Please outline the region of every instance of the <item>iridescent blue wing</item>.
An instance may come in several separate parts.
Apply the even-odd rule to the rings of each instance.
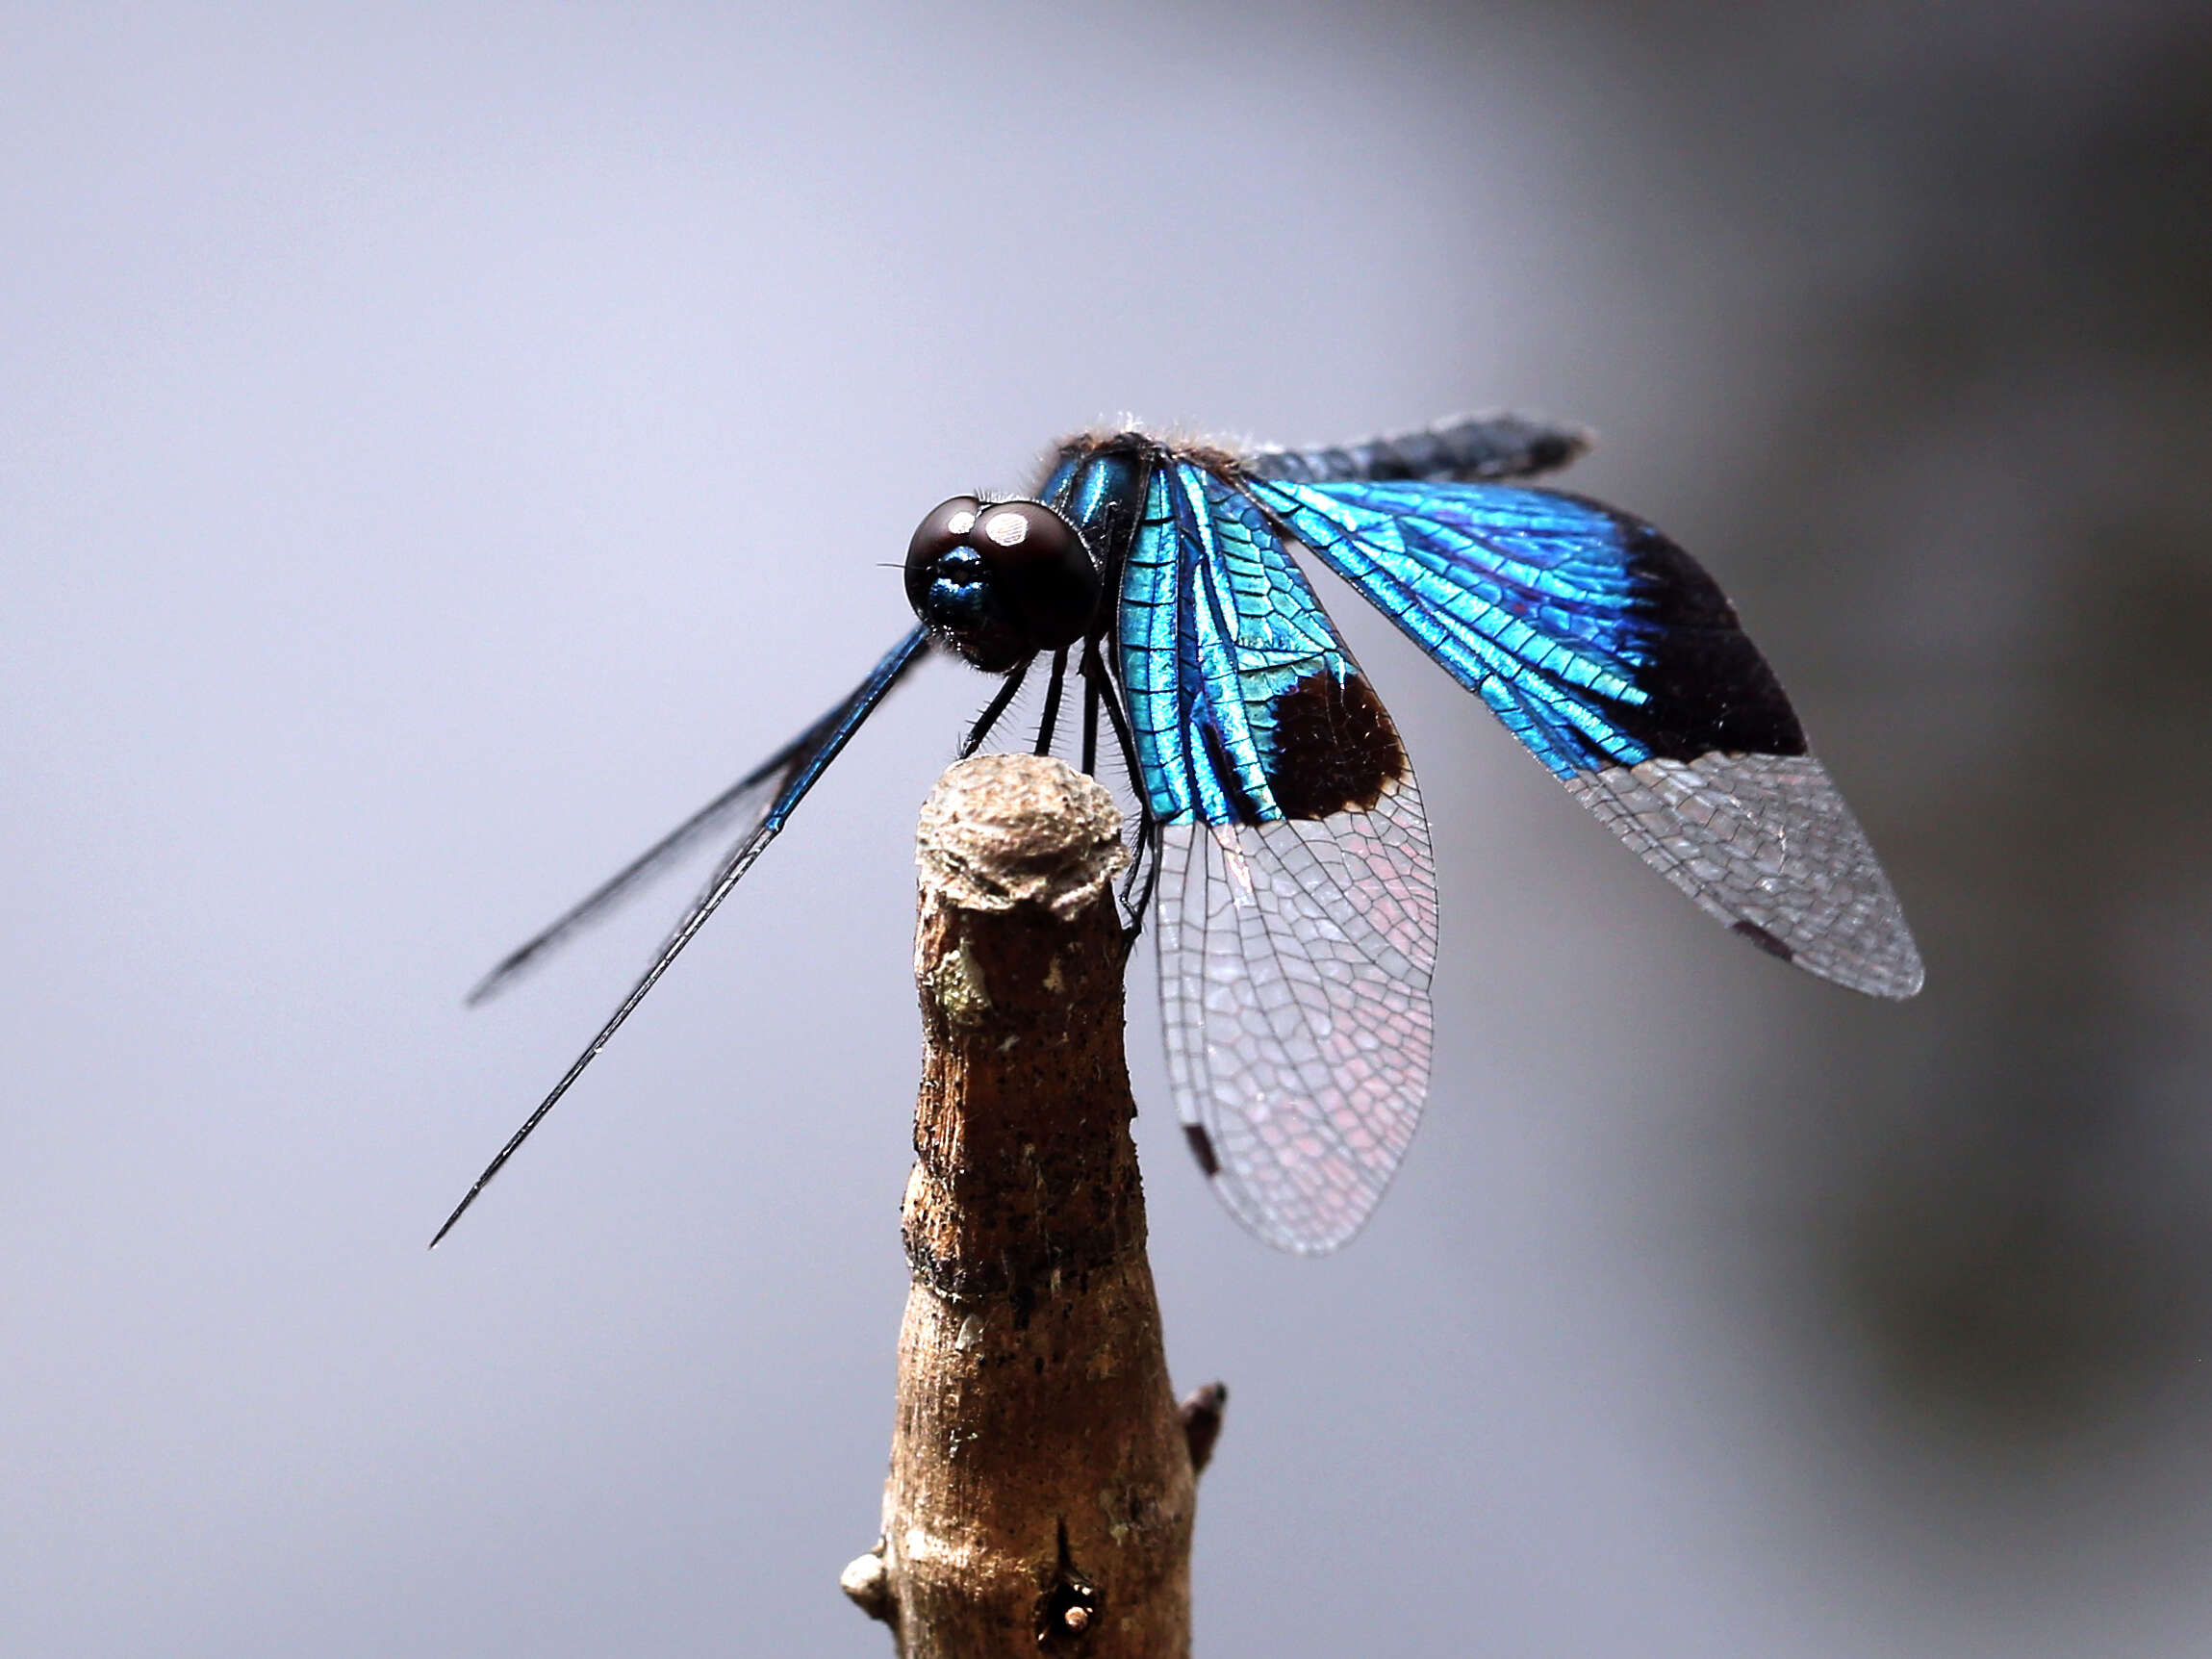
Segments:
[[[1291,1251],[1322,1252],[1347,1240],[1375,1206],[1410,1142],[1428,1085],[1437,919],[1433,859],[1417,789],[1394,727],[1272,525],[1237,487],[1196,464],[1163,457],[1154,470],[1122,573],[1119,652],[1143,782],[1162,836],[1157,932],[1171,1085],[1193,1149],[1230,1209],[1261,1238]]]
[[[1621,512],[1565,494],[1499,484],[1353,479],[1315,481],[1250,476],[1242,484],[1269,518],[1360,590],[1462,683],[1477,693],[1516,737],[1620,838],[1710,914],[1771,954],[1865,993],[1911,997],[1923,981],[1921,962],[1891,884],[1856,821],[1807,743],[1781,688],[1713,579],[1658,530]]]

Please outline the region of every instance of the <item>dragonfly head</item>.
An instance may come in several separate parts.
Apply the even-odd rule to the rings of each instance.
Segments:
[[[987,672],[1005,673],[1037,651],[1061,649],[1085,637],[1096,617],[1103,588],[1100,572],[1081,534],[1064,517],[1040,501],[1024,499],[985,502],[972,495],[950,498],[926,517],[912,538],[904,569],[905,591],[916,614],[950,650]]]

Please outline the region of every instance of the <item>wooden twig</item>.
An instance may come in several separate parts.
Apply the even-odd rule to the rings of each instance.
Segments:
[[[1128,948],[1111,891],[1126,859],[1111,796],[1053,759],[987,754],[950,769],[923,810],[917,965],[926,1049],[903,1232],[913,1279],[901,1338],[897,1414],[881,1543],[845,1570],[847,1594],[892,1627],[903,1659],[994,1659],[1078,1652],[1093,1659],[1182,1659],[1189,1650],[1189,1558],[1197,1470],[1218,1427],[1220,1397],[1204,1391],[1181,1413],[1171,1392],[1150,1267],[1123,1050],[1122,976]]]

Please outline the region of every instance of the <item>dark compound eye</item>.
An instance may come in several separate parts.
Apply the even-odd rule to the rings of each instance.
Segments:
[[[907,560],[909,586],[918,568],[925,569],[953,549],[964,545],[982,510],[982,502],[972,497],[955,497],[941,504],[924,519],[911,539]]]
[[[945,501],[925,518],[911,541],[905,568],[906,594],[916,612],[950,648],[979,666],[1000,673],[1034,652],[1061,648],[1083,638],[1098,615],[1101,576],[1080,533],[1055,510],[1031,499],[991,502],[964,496]]]

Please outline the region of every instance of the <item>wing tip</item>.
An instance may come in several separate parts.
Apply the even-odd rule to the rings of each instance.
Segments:
[[[463,997],[463,1007],[469,1008],[480,1007],[493,998],[509,983],[518,964],[504,962],[486,973]]]
[[[1817,939],[1803,945],[1783,958],[1811,974],[1850,990],[1888,1001],[1902,1002],[1916,997],[1924,986],[1926,976],[1923,961],[1911,935],[1898,917],[1894,930],[1879,937],[1871,948],[1828,950],[1829,940]],[[1731,925],[1731,931],[1748,938],[1753,925],[1740,921]]]
[[[1315,1258],[1334,1254],[1358,1238],[1371,1218],[1377,1205],[1371,1205],[1355,1217],[1323,1230],[1300,1232],[1284,1225],[1283,1218],[1243,1200],[1243,1194],[1233,1188],[1226,1174],[1214,1177],[1211,1184],[1222,1202],[1242,1228],[1270,1248],[1300,1258]]]
[[[1366,1187],[1347,1204],[1348,1194],[1338,1189],[1336,1204],[1312,1204],[1310,1191],[1300,1196],[1303,1201],[1293,1204],[1268,1200],[1256,1191],[1243,1171],[1219,1157],[1212,1136],[1203,1123],[1186,1121],[1182,1125],[1186,1141],[1219,1201],[1240,1227],[1263,1244],[1289,1255],[1307,1258],[1332,1255],[1357,1238],[1371,1221],[1397,1171],[1396,1161],[1378,1183]]]
[[[1901,1002],[1917,997],[1925,984],[1925,969],[1917,952],[1911,950],[1907,940],[1908,955],[1899,960],[1882,964],[1871,971],[1863,971],[1850,977],[1835,974],[1826,976],[1853,990],[1891,1001]]]

